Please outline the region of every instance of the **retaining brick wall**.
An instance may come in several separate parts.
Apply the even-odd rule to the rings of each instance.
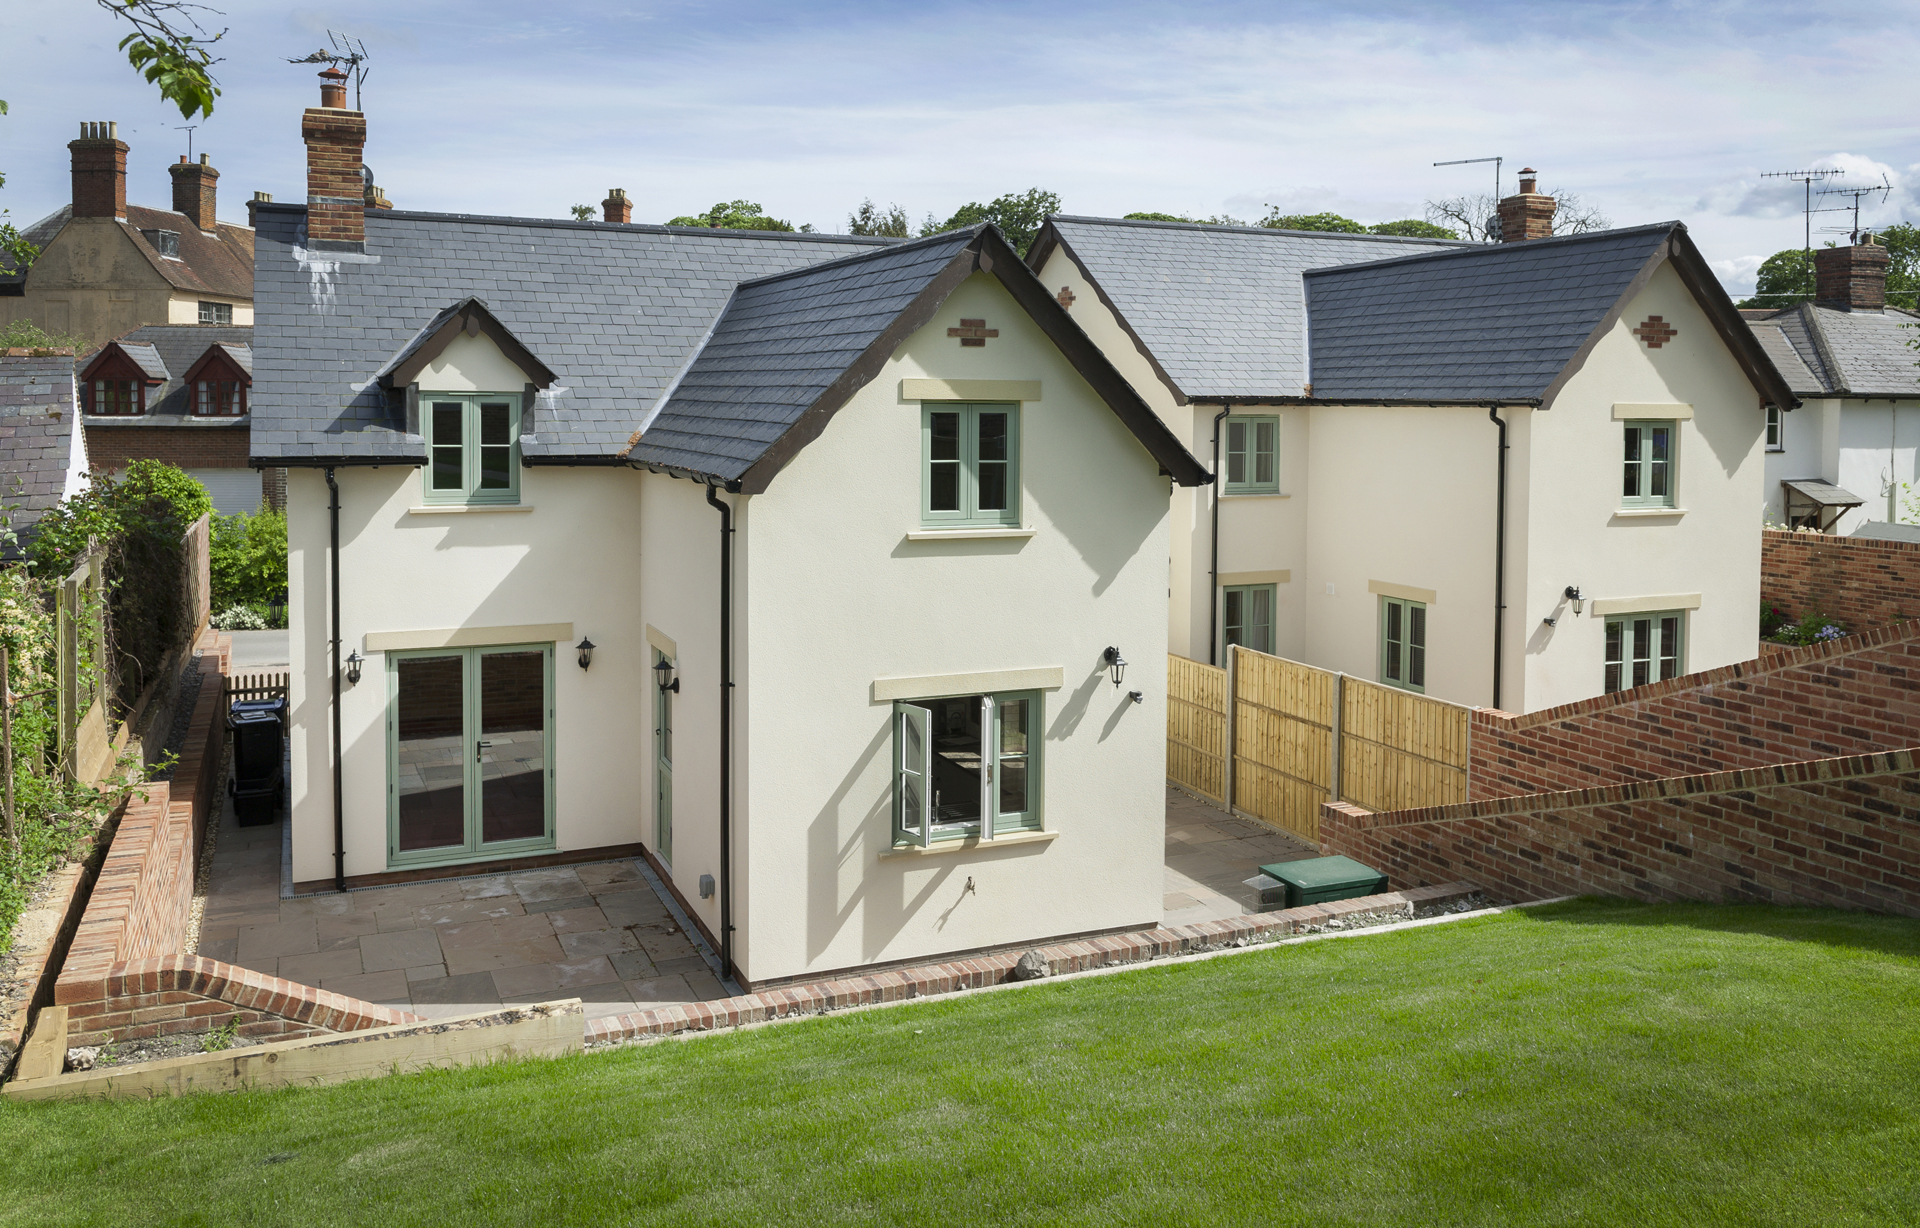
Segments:
[[[1850,631],[1865,631],[1920,617],[1920,543],[1834,536],[1805,532],[1762,530],[1762,600],[1798,618],[1816,609],[1836,619]]]
[[[116,963],[101,975],[83,978],[63,975],[56,989],[56,1004],[68,1007],[69,1046],[88,1046],[215,1030],[235,1021],[237,1036],[283,1040],[424,1021],[422,1016],[274,977],[253,970],[197,956],[175,954]]]
[[[1520,899],[1591,892],[1653,900],[1730,900],[1833,907],[1920,916],[1920,770],[1910,749],[1580,790],[1469,802],[1451,806],[1375,813],[1347,803],[1323,804],[1320,823],[1322,852],[1344,854],[1386,871],[1395,882],[1419,884],[1467,879]]]
[[[1483,708],[1472,713],[1469,800],[1592,787],[1920,746],[1920,623],[1906,623],[1820,645],[1763,654],[1759,659],[1520,716]]]

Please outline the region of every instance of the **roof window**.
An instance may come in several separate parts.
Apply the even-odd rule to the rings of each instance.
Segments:
[[[161,229],[154,229],[140,232],[160,256],[168,258],[179,259],[179,232]]]

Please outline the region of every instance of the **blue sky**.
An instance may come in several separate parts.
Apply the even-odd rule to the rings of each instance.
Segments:
[[[1896,191],[1867,221],[1920,220],[1920,125],[1904,93],[1920,51],[1912,7],[1883,3],[1375,4],[1353,12],[1306,4],[1139,5],[1071,3],[765,4],[358,1],[318,7],[225,3],[221,104],[194,136],[221,171],[221,216],[240,222],[252,190],[298,200],[304,192],[299,110],[317,99],[313,67],[283,63],[323,44],[329,27],[361,36],[375,56],[366,91],[370,165],[399,208],[556,217],[624,186],[640,220],[660,220],[744,196],[779,216],[837,231],[864,197],[903,205],[914,219],[1038,184],[1060,193],[1067,212],[1112,215],[1138,210],[1259,217],[1270,203],[1295,213],[1330,209],[1368,222],[1418,215],[1426,198],[1492,187],[1487,167],[1433,168],[1434,160],[1502,154],[1509,173],[1526,164],[1621,224],[1684,219],[1732,292],[1744,292],[1761,257],[1800,242],[1799,186],[1759,179],[1760,171],[1839,165],[1859,184],[1888,174]],[[86,0],[54,0],[11,15],[0,127],[1,204],[20,223],[49,213],[69,194],[66,144],[82,119],[117,119],[130,153],[130,200],[167,205],[166,165],[186,149],[181,122],[118,57],[116,23]]]

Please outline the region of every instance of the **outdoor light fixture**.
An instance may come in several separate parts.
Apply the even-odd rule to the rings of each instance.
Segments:
[[[354,649],[344,663],[346,680],[351,685],[356,685],[361,680],[363,660],[361,655]]]
[[[1576,585],[1568,585],[1564,591],[1564,597],[1571,602],[1573,610],[1576,615],[1582,613],[1584,601],[1580,588]]]
[[[593,652],[596,646],[589,638],[584,637],[576,647],[578,654],[577,660],[580,667],[583,671],[587,670],[591,663]]]
[[[674,670],[674,664],[664,656],[654,664],[653,669],[657,676],[658,686],[661,691],[670,691],[676,693],[680,692],[680,681],[676,678],[670,678]]]
[[[1144,700],[1143,692],[1136,690],[1127,692],[1129,699],[1135,704],[1142,704]]]
[[[1115,688],[1121,686],[1127,664],[1117,647],[1109,646],[1104,650],[1103,659],[1110,671]]]

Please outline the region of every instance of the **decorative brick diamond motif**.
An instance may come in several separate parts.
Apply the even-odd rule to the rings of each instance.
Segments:
[[[986,328],[984,319],[972,319],[962,318],[959,327],[950,327],[947,332],[948,337],[958,337],[963,347],[984,347],[988,338],[997,338],[999,330]]]
[[[1076,298],[1068,286],[1062,286],[1055,298],[1063,309],[1070,309]]]
[[[1646,320],[1632,330],[1633,334],[1645,343],[1651,349],[1661,348],[1663,344],[1677,336],[1677,329],[1664,321],[1660,315],[1650,315]]]

